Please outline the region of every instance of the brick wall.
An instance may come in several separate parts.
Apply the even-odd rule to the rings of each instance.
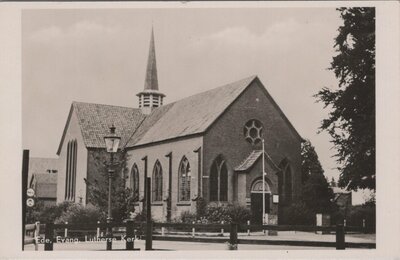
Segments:
[[[280,113],[273,104],[260,83],[255,80],[211,127],[204,136],[204,163],[203,196],[207,201],[209,198],[209,191],[208,178],[213,160],[221,153],[226,159],[228,168],[228,200],[231,202],[243,201],[243,194],[238,191],[238,186],[243,185],[237,183],[237,178],[244,179],[243,177],[234,173],[233,169],[238,165],[250,154],[253,149],[261,150],[261,143],[254,146],[245,140],[243,132],[243,128],[247,121],[251,119],[257,119],[263,123],[265,144],[265,149],[277,165],[286,157],[289,161],[293,172],[292,176],[293,192],[294,197],[298,194],[300,188],[301,176],[300,139],[292,131]],[[253,181],[246,178],[247,183]],[[246,190],[246,197],[249,195]],[[247,189],[250,185],[246,185]]]

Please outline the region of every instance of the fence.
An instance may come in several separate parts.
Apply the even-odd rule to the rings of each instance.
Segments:
[[[54,234],[56,230],[64,231],[64,236],[68,238],[68,230],[79,229],[90,230],[96,230],[97,241],[103,241],[112,245],[112,241],[116,241],[116,237],[101,236],[100,231],[101,229],[121,227],[125,228],[125,235],[121,239],[125,240],[126,245],[125,250],[139,250],[134,247],[135,235],[135,229],[140,229],[145,230],[144,235],[146,241],[145,250],[153,250],[152,243],[153,240],[161,240],[195,242],[224,243],[228,242],[229,247],[233,249],[239,244],[244,243],[265,244],[284,245],[293,246],[334,247],[337,249],[345,249],[346,247],[371,248],[375,248],[375,243],[345,243],[345,232],[364,232],[365,230],[359,227],[346,227],[342,224],[324,227],[320,226],[259,225],[241,225],[233,223],[229,224],[208,224],[186,223],[169,223],[147,222],[134,222],[129,220],[125,223],[108,223],[62,224],[56,224],[50,223],[46,225],[44,242],[46,251],[53,250]],[[294,231],[303,231],[314,232],[319,231],[336,233],[336,242],[316,241],[270,240],[257,240],[259,241],[238,239],[238,230],[247,230],[248,236],[252,230]],[[229,232],[229,238],[223,238],[213,239],[196,236],[196,230],[212,231],[219,230],[222,232]],[[191,236],[182,237],[171,237],[165,235],[165,228],[169,228],[177,230],[191,230]],[[161,229],[161,235],[153,235],[155,228]]]
[[[40,222],[36,222],[35,224],[29,224],[25,225],[24,243],[24,247],[25,245],[34,244],[35,248],[35,251],[37,251],[39,242],[38,240],[40,236]]]

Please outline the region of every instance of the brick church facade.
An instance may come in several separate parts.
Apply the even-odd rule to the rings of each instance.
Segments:
[[[257,76],[250,77],[168,104],[163,104],[164,95],[160,90],[158,84],[154,37],[152,31],[144,91],[137,94],[139,101],[139,108],[132,108],[76,102],[72,104],[61,142],[57,153],[65,167],[60,167],[57,185],[57,202],[68,200],[87,203],[86,185],[84,179],[91,179],[97,173],[91,167],[98,158],[97,154],[105,150],[104,136],[108,134],[111,124],[115,125],[117,134],[121,136],[120,148],[127,154],[129,172],[127,176],[126,183],[137,195],[136,211],[143,210],[143,202],[145,176],[152,178],[151,188],[152,212],[154,219],[162,221],[177,219],[183,211],[196,212],[196,202],[202,197],[207,203],[226,204],[237,204],[251,208],[254,215],[261,214],[262,188],[262,158],[265,158],[265,170],[266,210],[270,217],[270,224],[277,222],[279,206],[289,202],[299,194],[301,185],[301,158],[300,151],[302,139],[267,91]],[[265,152],[262,156],[262,139],[265,139]]]

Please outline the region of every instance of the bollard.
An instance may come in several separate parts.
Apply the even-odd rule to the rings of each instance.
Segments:
[[[247,231],[247,235],[250,236],[250,226],[249,228],[250,224],[250,220],[248,220],[247,223],[248,227]]]
[[[39,241],[38,242],[40,235],[40,222],[35,222],[35,229],[34,233],[35,245],[35,251],[38,251],[38,247]]]
[[[237,232],[238,230],[238,225],[235,223],[231,223],[230,230],[229,249],[232,250],[237,250],[238,238]]]
[[[221,232],[221,236],[224,236],[224,230],[222,227]],[[224,225],[224,221],[221,221],[221,224]]]
[[[67,226],[64,230],[64,237],[66,238],[68,235],[68,230]],[[68,222],[65,222],[66,225],[68,225]]]
[[[342,224],[337,224],[336,229],[336,249],[339,250],[344,250],[345,248],[345,238],[344,225]]]
[[[163,227],[161,227],[161,236],[165,236],[165,228]]]
[[[126,223],[126,238],[125,236],[126,244],[126,250],[134,250],[134,227],[133,220],[128,220]]]
[[[195,235],[195,227],[193,227],[192,230],[192,236],[194,239]],[[193,224],[195,224],[194,220],[192,223]]]
[[[45,241],[44,250],[47,251],[53,251],[53,224],[51,223],[46,223],[45,234]]]
[[[100,236],[100,227],[98,226],[97,228],[96,237],[99,238]],[[98,221],[97,224],[100,225],[100,221]]]

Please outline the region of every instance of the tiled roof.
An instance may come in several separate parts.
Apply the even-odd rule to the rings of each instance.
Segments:
[[[77,102],[73,102],[72,106],[76,113],[84,140],[85,146],[89,148],[105,148],[104,137],[110,132],[109,128],[113,123],[116,128],[116,132],[121,138],[120,147],[125,144],[131,135],[145,117],[145,116],[140,109],[108,105],[96,104]]]
[[[35,181],[35,195],[39,198],[56,198],[57,184],[57,174],[51,173],[47,173],[43,174],[34,174],[33,177]]]
[[[137,131],[128,142],[127,147],[146,144],[175,138],[188,135],[203,133],[226,109],[243,91],[257,76],[252,76],[227,85],[194,95],[156,109],[147,117]]]
[[[262,150],[254,150],[243,160],[241,164],[236,167],[235,166],[235,171],[246,171],[250,169],[260,157],[262,154]],[[273,161],[267,152],[265,152],[265,158],[271,166],[272,167],[277,171],[280,171],[280,169]]]

